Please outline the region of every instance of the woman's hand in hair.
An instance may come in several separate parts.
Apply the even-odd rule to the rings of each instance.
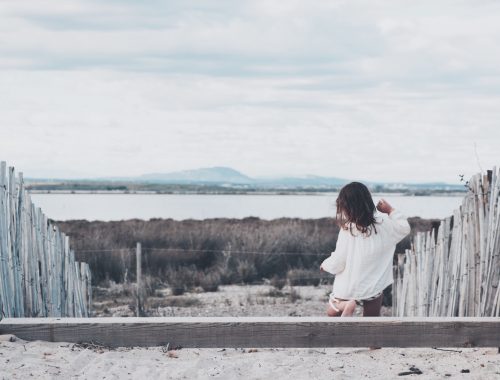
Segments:
[[[388,202],[383,199],[381,199],[377,204],[376,206],[377,210],[383,213],[390,214],[394,209]]]

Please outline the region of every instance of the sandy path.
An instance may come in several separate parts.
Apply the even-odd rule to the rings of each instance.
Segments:
[[[167,296],[163,298],[149,297],[147,302],[148,310],[148,316],[175,317],[189,316],[194,317],[235,316],[324,316],[327,308],[328,296],[331,291],[331,285],[311,286],[297,286],[292,289],[287,285],[282,291],[283,295],[271,297],[267,294],[274,289],[268,285],[230,285],[221,286],[219,292],[188,292],[181,296]],[[117,317],[134,316],[134,312],[127,304],[135,304],[135,300],[116,297],[116,303],[111,295],[105,296],[108,313],[102,313],[102,306],[99,307],[95,316],[106,317]],[[167,301],[177,301],[186,303],[196,301],[194,306],[185,307],[161,305]],[[382,316],[391,316],[391,308],[382,307]],[[362,307],[357,307],[355,315],[362,316]],[[292,300],[290,295],[292,291],[295,296]]]
[[[167,352],[164,347],[142,348],[94,351],[69,344],[17,341],[0,342],[0,379],[149,379],[256,379],[291,379],[341,378],[400,379],[417,377],[423,379],[489,379],[500,378],[500,356],[495,349],[464,349],[445,351],[424,348],[368,350],[353,348],[305,349],[259,349],[254,352],[247,349],[185,349]],[[422,375],[412,374],[398,377],[400,372],[409,372],[412,366],[422,371]],[[470,373],[461,373],[467,369]]]

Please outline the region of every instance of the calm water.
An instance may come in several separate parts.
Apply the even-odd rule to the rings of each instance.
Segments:
[[[268,219],[284,217],[314,218],[327,217],[335,214],[335,202],[337,194],[321,195],[180,195],[146,194],[32,194],[32,199],[51,219],[60,220],[80,219],[110,221],[137,218],[141,219],[160,218],[170,218],[178,220],[189,219],[200,219],[221,217],[230,218],[241,218],[252,216]],[[374,194],[375,203],[382,197],[408,216],[419,216],[425,218],[443,218],[452,214],[453,210],[461,204],[462,196],[433,196],[421,197]]]

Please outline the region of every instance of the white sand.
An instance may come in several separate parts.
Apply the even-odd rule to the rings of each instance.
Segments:
[[[297,286],[292,289],[287,285],[282,291],[283,296],[268,297],[269,291],[273,290],[273,286],[265,285],[229,285],[220,287],[218,292],[187,292],[181,296],[170,296],[168,288],[164,290],[164,297],[149,297],[146,303],[148,311],[148,316],[175,317],[191,316],[193,317],[234,316],[326,316],[328,296],[331,291],[331,285],[311,286]],[[134,311],[127,305],[135,305],[135,300],[109,294],[104,302],[94,302],[97,311],[95,316],[104,317],[125,317],[135,316]],[[181,301],[197,301],[196,305],[188,307],[170,306],[164,306],[166,301],[176,300]],[[382,316],[391,316],[391,308],[382,307]],[[362,316],[362,308],[358,306],[355,312],[356,316]],[[116,286],[116,293],[122,292],[120,286]],[[291,299],[290,294],[293,291],[297,299]],[[107,313],[101,311],[106,305]]]
[[[408,378],[431,379],[500,379],[500,356],[495,348],[438,350],[430,348],[395,349],[388,348],[372,351],[356,348],[305,349],[258,349],[255,353],[248,349],[185,349],[167,352],[165,347],[106,350],[90,350],[66,343],[26,342],[19,340],[12,342],[0,339],[0,379],[145,379],[149,380],[170,379],[292,379],[296,380],[309,379],[335,378],[404,379]],[[293,302],[287,297],[267,297],[270,286],[226,286],[216,293],[187,293],[178,299],[195,298],[199,301],[193,307],[159,306],[151,311],[153,316],[313,316],[324,315],[329,286],[294,288],[301,296]],[[111,299],[106,306],[109,310],[108,316],[134,315],[130,308]],[[409,372],[412,365],[422,371],[421,375],[413,374],[398,377],[400,372]],[[390,315],[390,308],[384,308],[383,315]],[[163,298],[148,300],[160,302]],[[285,288],[284,292],[289,293],[291,289]],[[471,373],[460,373],[468,369]],[[357,315],[362,311],[358,308]]]
[[[489,379],[500,378],[500,357],[496,349],[460,349],[452,351],[442,351],[424,348],[400,349],[385,348],[373,351],[355,348],[303,349],[259,349],[255,351],[247,349],[185,349],[167,352],[164,347],[105,350],[84,349],[67,343],[29,342],[18,340],[0,342],[0,379],[71,379],[213,379],[290,379],[342,378],[399,379],[409,378],[436,379],[450,378],[455,379]],[[405,376],[397,376],[402,372],[407,372],[413,366],[422,371],[422,375],[413,374]],[[467,368],[471,373],[460,373]]]

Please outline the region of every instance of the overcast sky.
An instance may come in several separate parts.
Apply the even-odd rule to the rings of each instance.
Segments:
[[[471,175],[500,163],[500,1],[370,1],[244,1],[178,1],[59,1],[0,1],[0,157],[30,177],[85,177],[135,175],[214,166],[230,166],[250,176],[266,176],[311,174],[357,179],[392,181],[442,181],[457,183],[459,174]]]

